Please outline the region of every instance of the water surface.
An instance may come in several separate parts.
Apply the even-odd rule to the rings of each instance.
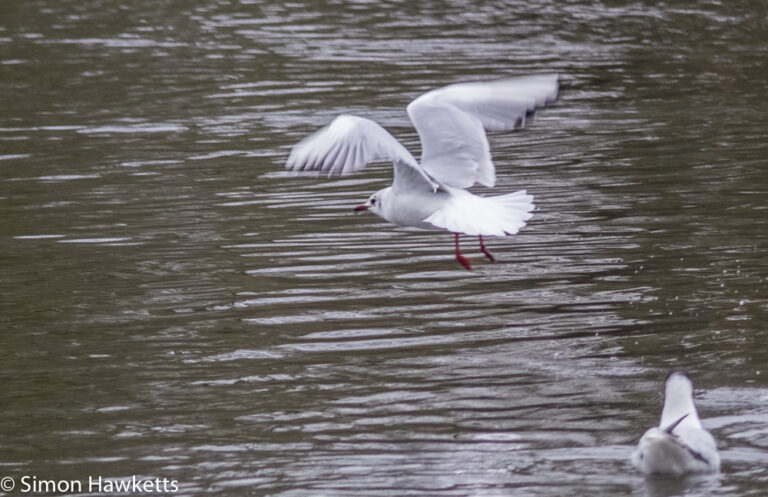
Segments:
[[[0,475],[86,481],[91,476],[177,480],[180,495],[363,496],[464,495],[763,495],[768,481],[768,332],[768,203],[765,9],[750,3],[673,2],[652,7],[628,2],[483,2],[470,9],[462,2],[139,2],[41,0],[0,4],[0,279],[2,286]],[[518,236],[488,242],[500,262],[487,264],[468,238],[463,250],[475,260],[475,272],[467,272],[453,260],[451,235],[394,229],[373,215],[353,215],[351,208],[391,181],[391,165],[375,164],[362,174],[338,179],[298,177],[281,172],[290,146],[343,111],[378,120],[418,156],[419,142],[403,108],[423,91],[454,82],[545,72],[561,74],[561,98],[524,130],[490,136],[499,193],[525,188],[536,197],[536,215]],[[722,451],[723,474],[684,480],[644,479],[633,471],[628,457],[643,430],[657,422],[665,373],[673,366],[686,366],[695,382],[699,411]]]

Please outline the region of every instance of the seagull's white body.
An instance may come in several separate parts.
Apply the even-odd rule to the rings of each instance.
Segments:
[[[641,438],[637,448],[632,455],[632,462],[637,469],[648,474],[662,474],[681,475],[691,473],[719,472],[720,460],[715,441],[711,434],[702,427],[693,399],[693,384],[685,373],[677,371],[668,376],[665,387],[665,399],[659,426],[649,429]]]
[[[523,190],[505,195],[482,198],[465,190],[476,183],[491,187],[495,182],[495,171],[485,130],[509,130],[524,124],[527,117],[557,97],[558,79],[556,75],[540,75],[484,82],[454,84],[423,94],[408,105],[407,111],[421,139],[422,154],[420,163],[389,133],[373,121],[352,115],[340,115],[329,125],[310,136],[294,147],[286,164],[287,169],[298,171],[318,170],[336,176],[358,171],[371,162],[386,160],[394,163],[394,180],[392,185],[375,193],[355,210],[368,210],[399,226],[445,230],[455,234],[457,260],[469,270],[470,262],[458,251],[458,234],[479,236],[482,252],[495,261],[483,244],[482,236],[505,236],[517,233],[531,216],[534,198]]]

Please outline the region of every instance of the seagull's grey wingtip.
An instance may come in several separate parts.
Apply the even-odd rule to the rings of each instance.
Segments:
[[[288,171],[297,172],[303,170],[303,164],[307,161],[301,161],[297,158],[295,153],[292,150],[285,163],[284,168]]]
[[[284,169],[288,171],[294,171],[295,169],[295,163],[294,158],[292,152],[287,159],[284,165]]]

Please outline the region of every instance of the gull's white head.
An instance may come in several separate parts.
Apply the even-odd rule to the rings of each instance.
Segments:
[[[364,204],[359,205],[354,208],[354,211],[358,212],[363,211],[369,211],[383,218],[387,219],[384,213],[385,205],[389,199],[392,187],[388,187],[373,193]]]
[[[679,423],[682,425],[694,426],[700,428],[701,426],[693,398],[693,386],[692,382],[685,371],[677,370],[672,370],[667,377],[665,387],[664,404],[659,427],[665,429],[685,416],[685,418]]]

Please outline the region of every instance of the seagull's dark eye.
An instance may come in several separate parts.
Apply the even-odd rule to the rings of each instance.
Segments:
[[[376,198],[374,197],[375,198],[371,198],[371,205],[376,205]]]

